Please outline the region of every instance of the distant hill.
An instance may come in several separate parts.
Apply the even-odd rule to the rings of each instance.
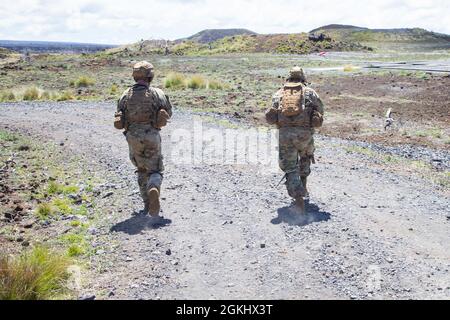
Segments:
[[[441,47],[443,48],[450,47],[450,35],[437,33],[419,28],[380,29],[372,29],[356,26],[332,24],[315,29],[310,31],[310,33],[318,34],[323,33],[337,40],[343,40],[354,41],[365,44],[374,45],[378,44],[381,46],[396,46],[407,43],[417,45]]]
[[[4,59],[10,57],[13,53],[14,55],[14,52],[8,49],[1,47],[0,48],[0,59]]]
[[[94,44],[63,42],[30,41],[1,40],[0,41],[0,47],[8,49],[19,52],[50,53],[48,52],[57,53],[62,53],[64,52],[71,53],[94,52],[111,48],[116,47],[115,45]]]
[[[400,51],[411,49],[417,51],[433,49],[450,49],[450,36],[416,28],[410,29],[406,28],[400,29],[372,29],[349,25],[332,24],[312,30],[308,33],[282,34],[260,34],[244,29],[213,29],[205,30],[187,38],[173,41],[159,40],[148,40],[108,50],[106,54],[119,54],[132,57],[135,53],[142,54],[193,55],[208,55],[238,53],[307,54],[324,51],[371,51],[375,49],[384,49]]]
[[[241,35],[256,35],[256,33],[252,31],[245,29],[207,29],[184,39],[180,39],[177,41],[192,41],[204,44],[209,43],[228,37],[236,36]]]

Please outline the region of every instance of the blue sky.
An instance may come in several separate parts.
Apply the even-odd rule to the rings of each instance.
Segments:
[[[259,33],[289,33],[307,31],[322,25],[334,23],[350,24],[374,28],[419,27],[438,32],[450,34],[450,0],[380,0],[376,1],[344,0],[339,1],[321,0],[308,1],[300,0],[229,0],[225,1],[207,0],[135,0],[131,1],[117,0],[1,0],[0,5],[0,39],[21,40],[73,41],[82,42],[121,44],[130,43],[142,39],[175,39],[187,36],[207,28],[246,28]]]

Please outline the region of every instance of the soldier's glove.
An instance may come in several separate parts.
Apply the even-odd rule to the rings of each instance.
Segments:
[[[124,129],[124,125],[123,116],[122,112],[116,112],[114,116],[114,127],[119,130],[120,130]]]
[[[272,107],[266,111],[265,116],[267,122],[272,125],[272,124],[276,124],[278,121],[278,110]]]
[[[170,115],[168,114],[166,110],[162,109],[158,112],[157,119],[155,127],[159,129],[160,129],[167,125],[168,120],[170,119]]]
[[[311,118],[311,126],[315,128],[320,128],[323,124],[323,116],[320,112],[316,111],[313,111]]]

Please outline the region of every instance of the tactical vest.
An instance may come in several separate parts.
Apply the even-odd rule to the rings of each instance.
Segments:
[[[128,127],[133,124],[149,124],[153,126],[155,125],[157,115],[159,108],[157,104],[157,100],[154,93],[151,88],[147,88],[143,86],[139,87],[134,87],[130,88],[126,99],[124,111],[126,127]]]
[[[289,82],[284,85],[278,113],[278,127],[297,127],[301,126],[306,128],[310,128],[310,116],[306,110],[305,91],[304,85],[300,83],[289,83]]]

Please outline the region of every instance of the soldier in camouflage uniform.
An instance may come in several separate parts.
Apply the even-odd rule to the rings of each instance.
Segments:
[[[304,73],[300,67],[295,67],[290,71],[290,75],[283,87],[273,96],[272,105],[266,112],[266,119],[268,123],[276,125],[279,129],[279,163],[280,167],[286,174],[286,184],[289,195],[296,200],[296,204],[302,213],[304,213],[304,198],[309,197],[307,186],[307,179],[311,172],[311,163],[314,162],[314,153],[315,149],[313,136],[315,129],[322,126],[323,120],[324,109],[322,101],[314,90],[306,86],[306,81]]]
[[[129,146],[129,153],[131,161],[137,167],[138,181],[140,189],[140,193],[145,205],[144,212],[158,218],[160,210],[160,193],[163,176],[163,158],[161,152],[161,139],[159,131],[165,126],[172,115],[172,107],[168,97],[159,89],[151,87],[150,84],[154,77],[153,65],[145,61],[142,61],[133,66],[133,77],[136,82],[133,86],[125,91],[119,100],[116,114],[114,124],[117,129],[125,129],[124,133]]]

